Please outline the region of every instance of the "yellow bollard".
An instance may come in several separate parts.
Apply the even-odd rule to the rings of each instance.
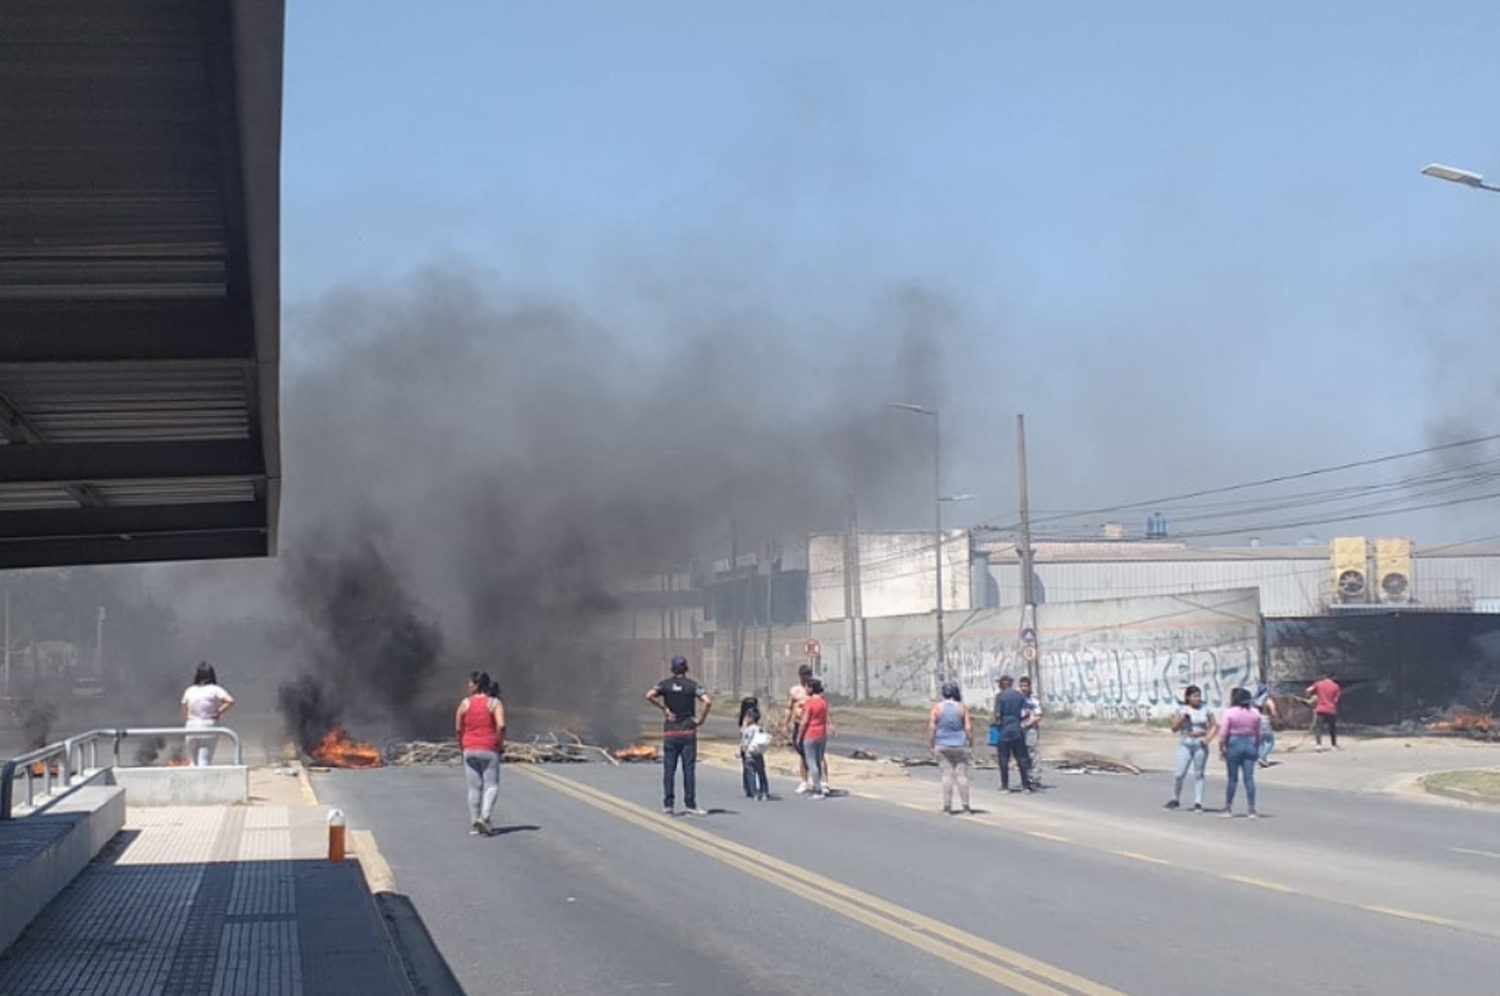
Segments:
[[[346,853],[345,842],[345,820],[342,811],[334,808],[328,815],[328,860],[332,863],[339,863],[344,861]]]

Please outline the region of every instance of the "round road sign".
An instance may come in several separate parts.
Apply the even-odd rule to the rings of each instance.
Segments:
[[[1026,662],[1031,663],[1035,661],[1037,657],[1037,648],[1035,644],[1026,644],[1022,650],[1022,657]]]
[[[806,657],[813,658],[818,657],[821,652],[820,642],[815,639],[807,639],[804,644],[804,653]]]

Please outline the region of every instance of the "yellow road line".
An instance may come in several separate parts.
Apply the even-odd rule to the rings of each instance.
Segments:
[[[1276,892],[1288,894],[1296,894],[1296,889],[1277,883],[1252,877],[1224,873],[1221,877],[1227,880]]]
[[[1443,926],[1457,926],[1456,921],[1423,913],[1398,908],[1373,905],[1366,905],[1361,907],[1368,911],[1414,921]]]
[[[850,791],[849,793],[851,796],[863,799],[878,801],[883,800],[884,797],[873,793],[858,791]]]
[[[1030,836],[1041,839],[1062,843],[1070,843],[1070,838],[1060,835],[1042,831],[1024,831]]]
[[[756,850],[674,820],[667,820],[603,791],[548,772],[529,767],[521,773],[574,798],[649,831],[665,837],[938,958],[1028,996],[1062,996],[1069,992],[1088,996],[1125,996],[1119,991],[1038,960]]]
[[[1159,865],[1171,865],[1170,861],[1152,856],[1130,851],[1118,850],[1110,852],[1116,855],[1138,861]]]

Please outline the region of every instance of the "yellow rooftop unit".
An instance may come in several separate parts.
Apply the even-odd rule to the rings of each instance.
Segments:
[[[1378,538],[1375,542],[1375,570],[1376,594],[1379,601],[1389,603],[1404,603],[1409,601],[1412,595],[1412,542],[1405,538]]]
[[[1333,588],[1338,601],[1350,603],[1369,601],[1367,540],[1362,537],[1339,537],[1331,540],[1331,561]]]

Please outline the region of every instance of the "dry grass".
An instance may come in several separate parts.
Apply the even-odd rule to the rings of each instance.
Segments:
[[[1459,790],[1500,800],[1500,769],[1481,769],[1443,772],[1425,776],[1422,781],[1424,786],[1428,788]]]

